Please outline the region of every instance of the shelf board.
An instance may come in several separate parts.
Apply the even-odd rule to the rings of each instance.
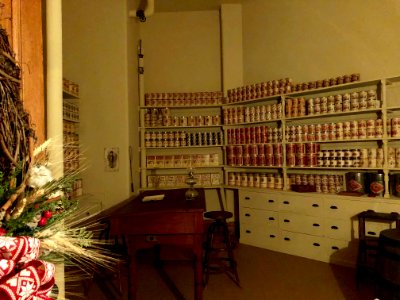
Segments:
[[[79,120],[69,118],[63,117],[63,120],[76,123],[79,123]]]
[[[189,146],[183,146],[165,147],[143,147],[142,149],[150,150],[155,149],[153,150],[174,149],[178,149],[195,148],[208,148],[223,147],[223,145],[193,145]]]
[[[280,99],[282,95],[280,94],[276,95],[269,96],[252,99],[245,100],[234,102],[226,103],[222,105],[223,108],[228,107],[237,106],[241,106],[247,104],[262,102],[277,100],[281,100]]]
[[[307,119],[333,117],[349,115],[360,114],[371,113],[382,112],[382,108],[372,108],[374,109],[369,109],[353,111],[343,112],[339,112],[323,114],[318,114],[303,116],[286,118],[284,119],[289,122],[299,120]]]
[[[275,119],[259,121],[251,122],[247,122],[231,124],[223,124],[223,127],[231,127],[242,126],[258,124],[269,123],[277,122],[281,122],[282,121],[282,117],[281,119]]]
[[[63,98],[68,99],[79,99],[79,95],[77,95],[73,93],[72,93],[69,91],[63,90]]]
[[[387,111],[390,112],[400,110],[400,106],[389,106],[391,107],[387,107]]]
[[[163,126],[145,127],[139,127],[139,130],[152,130],[156,129],[165,130],[179,129],[186,128],[197,128],[195,129],[204,128],[220,128],[223,126],[221,125],[203,125],[199,126]]]
[[[139,106],[139,109],[161,109],[165,108],[174,109],[189,109],[212,108],[218,108],[222,107],[222,104],[209,104],[201,105],[189,104],[191,105],[167,106]]]
[[[226,165],[225,164],[224,169],[229,170],[230,168],[232,172],[233,169],[256,169],[254,170],[261,169],[281,169],[284,167],[282,166],[234,166]]]
[[[193,166],[181,167],[148,167],[141,169],[150,170],[186,170],[191,169],[195,170],[200,169],[219,169],[223,167],[221,165],[215,166],[195,166],[191,165]]]
[[[152,187],[139,188],[139,191],[158,190],[167,190],[176,189],[189,188],[189,186],[187,185],[183,185],[175,186],[176,185],[172,186]],[[224,186],[220,184],[221,185],[216,185],[204,186],[194,185],[194,188],[211,189],[219,189]]]
[[[295,166],[293,167],[287,166],[285,167],[289,170],[297,170],[295,169],[304,170],[314,170],[312,169],[325,170],[338,171],[342,170],[345,171],[364,170],[382,170],[385,168],[378,168],[360,167],[316,167],[318,166],[312,167],[305,167]]]
[[[364,139],[354,139],[344,140],[346,139],[340,140],[335,140],[317,141],[308,141],[294,142],[290,142],[288,141],[284,143],[286,144],[294,144],[313,143],[342,143],[363,142],[376,141],[380,141],[384,139],[382,138],[366,138]]]
[[[317,89],[313,89],[302,91],[296,91],[291,93],[285,94],[285,97],[294,97],[311,95],[316,94],[321,94],[327,92],[335,91],[339,91],[344,92],[342,91],[353,89],[372,86],[376,86],[380,84],[381,80],[371,80],[367,81],[357,81],[343,84],[326,87],[319,88]]]

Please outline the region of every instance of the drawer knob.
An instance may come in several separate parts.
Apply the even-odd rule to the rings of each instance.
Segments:
[[[284,240],[286,241],[290,241],[290,238],[289,237],[285,237]]]
[[[284,220],[285,223],[289,223],[291,221],[287,219],[284,219]]]
[[[275,201],[271,199],[269,199],[268,202],[270,203],[274,203]]]
[[[317,223],[314,223],[313,226],[315,227],[319,227],[321,225]]]
[[[276,236],[272,234],[268,236],[271,238],[275,238]]]
[[[334,225],[330,227],[332,228],[330,229],[337,230],[338,230],[338,227]]]
[[[284,203],[282,204],[290,204],[290,202],[286,200],[282,202]]]
[[[248,213],[245,214],[246,217],[250,217],[251,215]]]
[[[334,250],[339,250],[339,247],[335,246],[332,246],[331,249]]]
[[[247,200],[250,200],[250,197],[246,197],[243,199]]]
[[[248,233],[251,233],[251,230],[247,230],[244,232]]]
[[[319,247],[321,245],[318,243],[313,243],[313,246]]]
[[[312,204],[312,207],[319,207],[319,205],[317,204]]]
[[[268,220],[272,220],[271,221],[276,219],[273,217],[269,217]]]
[[[334,205],[330,206],[331,209],[338,209],[338,207]]]
[[[150,236],[146,236],[146,241],[151,242],[156,242],[157,241],[157,237],[156,236],[148,235]]]
[[[375,237],[376,233],[372,231],[371,231],[366,232],[370,235],[374,235]]]

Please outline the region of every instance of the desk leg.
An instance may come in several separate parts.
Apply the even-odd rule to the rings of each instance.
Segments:
[[[129,266],[128,279],[129,284],[128,291],[128,300],[136,300],[137,286],[137,257],[136,248],[133,243],[128,241]]]
[[[195,300],[202,300],[203,294],[203,258],[202,239],[203,241],[202,235],[196,235],[194,241],[194,272],[195,296]]]

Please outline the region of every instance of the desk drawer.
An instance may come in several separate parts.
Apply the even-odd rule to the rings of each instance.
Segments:
[[[115,217],[111,218],[111,227],[110,234],[136,235],[140,235],[144,234],[148,235],[167,234],[172,234],[203,233],[204,229],[203,212],[170,212],[164,213],[138,214],[129,217],[125,216],[122,218]]]
[[[155,245],[162,245],[193,246],[197,237],[200,244],[203,236],[198,234],[187,234],[181,235],[177,234],[175,235],[128,235],[126,236],[128,243],[133,244],[136,249],[145,248],[151,247]]]

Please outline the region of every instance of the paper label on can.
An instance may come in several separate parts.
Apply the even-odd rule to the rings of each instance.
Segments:
[[[362,184],[361,184],[355,180],[353,179],[351,179],[349,183],[349,184],[351,191],[357,191],[362,190],[363,187]]]
[[[377,181],[370,183],[370,187],[371,191],[375,194],[378,194],[382,192],[383,192],[384,188],[383,184],[380,182],[375,182]]]

